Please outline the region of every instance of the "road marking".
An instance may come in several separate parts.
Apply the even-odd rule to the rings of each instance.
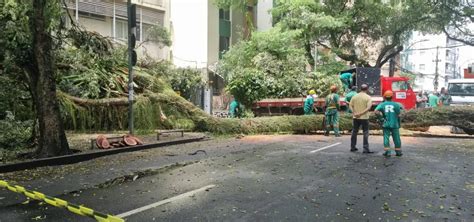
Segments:
[[[144,206],[127,212],[117,215],[117,216],[122,218],[148,210],[165,204],[178,200],[182,198],[189,197],[199,192],[207,190],[216,186],[212,184],[207,186],[194,190],[181,194],[177,196],[173,197],[163,200]]]
[[[341,142],[336,143],[331,145],[326,146],[316,150],[310,151],[310,153],[314,153],[327,149],[341,144]]]

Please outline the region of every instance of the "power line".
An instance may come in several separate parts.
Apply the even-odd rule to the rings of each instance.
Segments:
[[[407,51],[411,51],[424,50],[428,50],[440,48],[440,49],[443,48],[454,48],[458,47],[467,46],[466,44],[464,44],[460,45],[449,46],[441,47],[434,47],[426,48],[412,49],[404,50]]]

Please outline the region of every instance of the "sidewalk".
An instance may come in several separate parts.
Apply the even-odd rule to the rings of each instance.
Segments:
[[[158,171],[183,165],[190,164],[202,158],[202,155],[187,155],[194,149],[192,145],[186,144],[181,144],[147,150],[116,154],[78,163],[66,165],[41,167],[29,170],[18,171],[0,174],[0,180],[5,180],[10,183],[19,185],[31,190],[39,191],[51,196],[55,196],[66,193],[75,192],[80,192],[80,190],[103,186],[117,181],[126,180],[141,175],[158,173]],[[12,204],[24,202],[27,197],[0,188],[0,207],[4,207]],[[197,134],[190,135],[188,133],[187,137],[194,136],[196,138]],[[202,136],[205,134],[198,134]]]

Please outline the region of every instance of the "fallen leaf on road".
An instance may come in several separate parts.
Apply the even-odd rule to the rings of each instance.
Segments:
[[[34,220],[42,220],[46,219],[46,215],[42,216],[37,216],[31,219]]]

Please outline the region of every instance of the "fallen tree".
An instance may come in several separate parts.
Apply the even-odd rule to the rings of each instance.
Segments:
[[[216,133],[242,133],[246,134],[272,132],[306,132],[324,130],[323,119],[323,115],[313,115],[311,116],[288,116],[266,117],[243,119],[213,119],[208,122],[207,130]],[[416,130],[431,126],[441,126],[448,125],[458,127],[462,129],[470,135],[474,134],[474,107],[442,107],[435,109],[417,109],[406,112],[401,115],[402,127],[406,129]],[[352,128],[352,116],[348,114],[341,114],[339,126],[341,130],[348,130]],[[370,129],[380,129],[381,127],[374,114],[370,120]]]
[[[193,122],[193,126],[190,130],[202,131],[206,131],[218,134],[239,134],[237,133],[249,134],[279,132],[306,132],[324,130],[323,119],[323,115],[297,116],[281,116],[235,119],[224,119],[212,117],[200,109],[171,90],[165,90],[159,93],[148,92],[141,95],[137,101],[141,99],[147,100],[152,107],[158,107],[163,106],[174,107],[174,110],[184,115]],[[449,125],[461,128],[468,134],[474,134],[474,107],[442,107],[434,109],[416,109],[405,112],[401,114],[402,127],[408,129],[415,129],[432,126]],[[126,97],[120,98],[98,99],[99,100],[77,98],[69,95],[65,96],[81,106],[122,106],[126,107],[128,103]],[[352,126],[352,115],[345,113],[341,113],[340,122],[340,130],[349,130]],[[376,115],[372,115],[370,121],[371,124],[370,129],[380,129],[380,125],[377,121]],[[154,117],[154,121],[164,121],[159,118],[160,109],[151,110],[150,115]],[[126,112],[120,114],[125,116],[121,119],[126,119]],[[141,127],[138,123],[136,127]]]
[[[474,134],[474,107],[470,106],[449,106],[445,107],[441,107],[433,109],[417,109],[406,112],[402,114],[402,126],[407,129],[419,127],[437,126],[446,125],[454,126],[463,129],[466,133],[471,135]]]

